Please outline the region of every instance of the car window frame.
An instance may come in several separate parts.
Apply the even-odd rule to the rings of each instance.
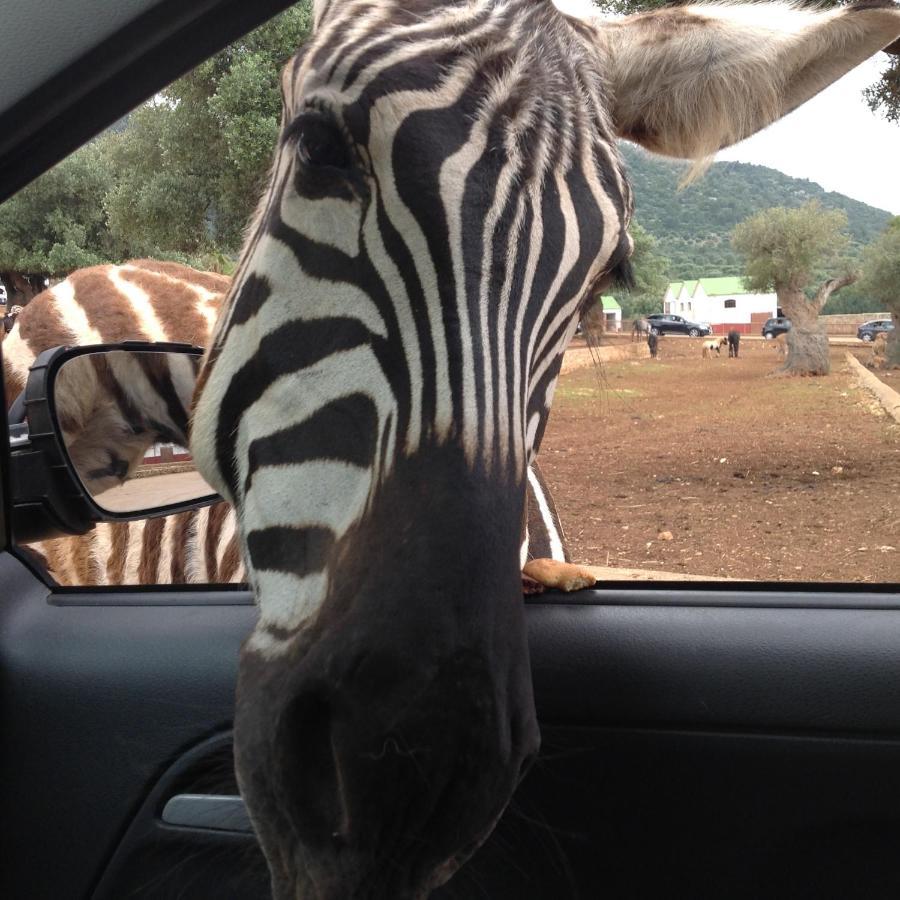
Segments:
[[[167,85],[264,22],[293,5],[297,0],[204,0],[161,0],[108,36],[91,43],[92,35],[103,35],[102,23],[85,22],[73,40],[80,40],[85,51],[0,114],[0,203],[8,198]],[[28,0],[32,7],[51,22],[58,0]],[[9,64],[17,63],[10,55]]]
[[[249,11],[244,0],[198,0],[190,29],[181,28],[174,53],[168,32],[183,19],[183,0],[161,0],[149,15],[143,15],[98,44],[0,115],[0,203],[169,83],[270,18],[294,4],[289,0],[258,0]],[[896,592],[899,583],[724,581],[698,582],[611,582],[608,589],[586,591],[584,595],[599,598],[643,593],[710,596],[716,592],[739,595],[855,593],[869,595]],[[140,594],[144,603],[156,593],[207,594],[222,592],[247,594],[246,585],[206,583],[194,585],[52,586],[53,595],[91,596],[107,594],[118,597]],[[37,573],[32,561],[12,541],[9,502],[10,448],[8,423],[0,454],[0,551],[9,551]],[[26,133],[21,141],[11,143],[11,127],[23,113],[23,106],[40,104],[42,100],[65,107],[62,113],[35,130],[24,126],[34,124],[35,116],[20,119]],[[138,29],[155,31],[158,41],[148,40],[147,49],[135,58],[119,46]],[[90,82],[95,88],[79,95],[71,86],[92,66],[101,69]],[[652,314],[651,319],[685,322],[685,318],[672,314]],[[116,81],[103,81],[104,74],[115,69],[120,73]],[[130,82],[126,74],[138,68],[140,77]],[[40,137],[45,144],[38,153],[34,146]],[[210,19],[217,23],[217,28],[209,28]],[[787,317],[777,317],[779,322],[788,322]]]
[[[85,22],[77,36],[85,51],[0,113],[0,204],[166,86],[297,1],[293,0],[257,0],[251,5],[242,0],[160,0],[117,30],[92,42],[92,36],[103,35],[103,23]],[[11,530],[9,421],[6,412],[4,409],[5,437],[0,443],[0,552],[11,552],[47,585],[47,577],[29,554],[16,547]],[[58,0],[29,0],[31,7],[52,21]],[[7,54],[7,63],[17,62],[12,54]],[[49,583],[54,593],[64,588]],[[234,586],[246,592],[246,585]]]
[[[7,552],[14,549],[11,531],[11,509],[9,505],[10,493],[9,487],[11,446],[10,441],[9,427],[6,404],[4,404],[3,419],[3,425],[5,438],[0,441],[0,553]],[[0,381],[2,381],[2,395],[6,398],[6,387],[2,364],[2,342],[0,342]]]

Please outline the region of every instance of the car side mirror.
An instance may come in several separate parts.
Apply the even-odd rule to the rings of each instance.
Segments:
[[[20,543],[62,535],[86,533],[96,522],[152,518],[208,505],[220,499],[194,468],[187,446],[190,405],[203,350],[186,344],[127,343],[52,349],[40,354],[31,368],[23,396],[10,409],[11,486],[14,536]]]

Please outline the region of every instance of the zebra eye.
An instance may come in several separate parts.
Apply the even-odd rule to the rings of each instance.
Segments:
[[[343,169],[349,168],[351,160],[349,149],[343,134],[334,123],[317,116],[300,119],[296,126],[297,154],[303,164],[315,167],[327,167]]]

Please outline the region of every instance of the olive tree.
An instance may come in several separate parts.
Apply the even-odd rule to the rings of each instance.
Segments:
[[[864,251],[861,285],[873,299],[877,299],[884,307],[890,311],[895,328],[888,336],[886,352],[885,365],[891,367],[900,367],[900,217],[895,217],[881,236]]]
[[[786,374],[807,375],[824,375],[830,372],[829,345],[824,326],[818,319],[820,311],[833,293],[858,279],[843,255],[851,240],[846,233],[847,217],[842,210],[826,210],[815,200],[796,208],[772,207],[751,216],[735,228],[732,235],[732,244],[744,259],[748,287],[755,291],[776,291],[779,306],[793,324],[786,336],[788,353],[781,371]],[[814,272],[824,268],[839,272],[836,277],[826,278],[817,288],[811,287]]]

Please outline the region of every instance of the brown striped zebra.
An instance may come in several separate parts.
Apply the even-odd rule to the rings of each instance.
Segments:
[[[33,299],[18,317],[16,324],[3,343],[3,361],[8,405],[24,387],[29,368],[40,351],[59,345],[81,345],[132,340],[183,342],[205,347],[229,283],[227,276],[198,271],[180,264],[143,259],[116,265],[102,265],[79,270]],[[224,502],[210,507],[148,520],[118,523],[101,523],[89,534],[45,541],[29,546],[59,583],[67,585],[234,582],[244,579],[232,513]]]
[[[183,342],[205,347],[230,282],[226,276],[196,270],[177,263],[140,259],[117,265],[101,265],[78,270],[31,300],[3,344],[3,362],[8,406],[24,387],[30,366],[42,350],[61,345],[82,345],[133,340]],[[87,535],[59,538],[30,545],[30,549],[61,585],[94,585],[241,582],[244,576],[234,518],[226,503],[156,519],[117,523],[100,523]],[[563,533],[553,501],[536,465],[529,472],[527,545],[523,545],[523,587],[528,594],[574,582],[583,587],[593,582],[593,575],[579,568],[548,569],[529,565],[528,560],[567,560]]]
[[[121,486],[128,480],[138,475],[147,453],[156,444],[186,446],[189,439],[189,418],[200,359],[199,354],[174,352],[120,352],[88,352],[69,356],[56,372],[53,393],[58,425],[71,463],[88,494],[94,497]],[[15,419],[25,412],[24,402],[9,411]],[[172,345],[147,344],[148,349]]]
[[[61,345],[82,345],[129,340],[185,342],[205,347],[230,282],[226,276],[198,271],[177,263],[148,260],[136,260],[119,265],[100,265],[75,271],[64,280],[35,297],[24,309],[3,345],[3,362],[7,396],[13,399],[24,387],[28,369],[39,351]]]

